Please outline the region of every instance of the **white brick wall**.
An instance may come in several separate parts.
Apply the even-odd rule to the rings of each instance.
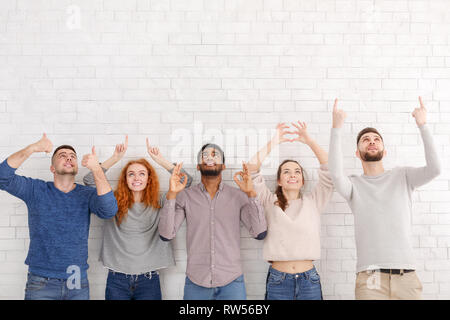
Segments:
[[[94,143],[103,159],[110,155],[116,143],[121,142],[125,133],[130,134],[130,147],[126,159],[108,174],[114,185],[121,166],[130,158],[145,155],[145,137],[149,137],[168,157],[180,144],[171,137],[183,137],[198,147],[203,134],[246,132],[254,135],[261,129],[271,130],[278,121],[304,120],[309,123],[310,131],[323,147],[328,148],[332,102],[338,96],[349,115],[345,130],[345,165],[349,174],[362,172],[360,162],[354,156],[354,137],[363,126],[376,126],[384,135],[388,151],[386,166],[407,165],[420,166],[425,163],[418,131],[410,113],[417,104],[417,95],[423,96],[429,110],[429,123],[442,158],[443,174],[437,179],[414,194],[413,241],[418,263],[418,273],[423,282],[425,299],[450,299],[450,95],[448,89],[450,82],[450,7],[447,0],[116,0],[1,0],[0,5],[0,154],[2,159],[39,138],[44,130],[56,144],[70,143],[75,145],[80,153],[86,153]],[[322,217],[322,260],[317,262],[322,279],[325,299],[354,299],[355,257],[353,215],[341,197],[335,194]],[[0,191],[0,299],[22,299],[26,275],[25,258],[29,242],[25,204]],[[249,299],[263,299],[268,264],[262,260],[261,243],[249,238],[248,232],[242,229],[242,256]],[[183,226],[174,242],[177,266],[162,273],[163,297],[171,299],[182,299],[186,260]],[[102,222],[94,216],[89,236],[91,299],[104,299],[105,271],[97,260],[101,242]],[[318,164],[310,150],[298,144],[280,147],[279,156],[264,170],[272,179],[280,159],[292,157],[300,160],[315,181]],[[228,169],[224,176],[229,183],[241,159],[249,158],[249,144],[256,144],[250,137],[232,140]],[[18,173],[42,179],[51,179],[48,156],[35,155],[22,166]],[[159,169],[163,189],[167,189],[168,174]],[[190,168],[188,155],[181,154],[172,161],[184,160]],[[195,132],[194,127],[200,124],[203,131]],[[263,143],[269,136],[263,136],[257,143]],[[86,171],[81,169],[78,182]]]

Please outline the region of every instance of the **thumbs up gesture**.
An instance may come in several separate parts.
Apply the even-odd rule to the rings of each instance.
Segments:
[[[95,149],[95,145],[92,149],[92,152],[93,153],[84,155],[82,161],[82,165],[92,171],[98,170],[98,169],[102,170],[101,169],[98,159]]]
[[[419,95],[419,100],[420,106],[419,108],[415,108],[413,112],[412,111],[412,116],[415,118],[417,126],[419,127],[425,124],[426,124],[426,119],[427,111],[424,105],[421,97]]]
[[[53,144],[52,143],[47,136],[46,133],[44,133],[42,138],[37,142],[33,144],[33,152],[44,152],[49,153],[51,152],[53,148]]]

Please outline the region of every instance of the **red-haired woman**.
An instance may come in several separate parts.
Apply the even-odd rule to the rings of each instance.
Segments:
[[[322,300],[322,293],[319,275],[312,262],[320,258],[320,214],[332,196],[333,185],[327,165],[328,161],[328,154],[308,135],[306,123],[292,123],[296,130],[292,132],[287,130],[289,127],[283,123],[277,126],[277,132],[273,139],[250,160],[249,168],[252,173],[253,184],[258,198],[265,207],[268,230],[263,247],[263,258],[272,265],[269,269],[266,286],[266,300]],[[309,146],[319,161],[320,165],[318,172],[319,180],[310,193],[303,192],[305,181],[304,170],[296,160],[285,160],[279,165],[277,173],[277,187],[274,194],[267,187],[263,178],[259,171],[262,162],[273,148],[284,142],[293,142],[298,141]],[[296,134],[296,138],[290,139],[285,136],[289,134]]]
[[[159,181],[156,171],[146,159],[130,160],[122,170],[114,193],[118,204],[118,211],[115,217],[106,221],[104,226],[103,241],[100,254],[100,260],[109,271],[106,285],[105,300],[158,300],[162,298],[158,270],[175,265],[171,244],[160,239],[158,229],[159,213],[164,197],[160,197]],[[181,164],[175,166],[164,158],[158,148],[150,146],[147,138],[147,151],[154,161],[171,173],[176,167],[181,168]],[[116,146],[113,156],[101,164],[102,168],[106,171],[122,159],[127,149],[128,141],[128,136],[125,143]],[[92,174],[84,176],[84,183],[91,186],[94,182]],[[182,175],[187,181],[187,187],[191,184],[192,178],[183,171]]]

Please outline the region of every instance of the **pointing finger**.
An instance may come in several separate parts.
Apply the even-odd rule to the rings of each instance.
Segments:
[[[419,95],[419,100],[421,108],[424,109],[425,107],[422,99]]]

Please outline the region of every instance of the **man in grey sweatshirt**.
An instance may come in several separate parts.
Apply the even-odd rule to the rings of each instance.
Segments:
[[[420,131],[425,151],[426,166],[420,168],[406,167],[397,167],[391,170],[385,170],[383,166],[383,158],[386,154],[383,139],[375,128],[365,128],[358,134],[356,156],[361,160],[364,174],[347,176],[344,174],[343,157],[341,146],[341,133],[346,115],[344,111],[337,108],[337,98],[333,108],[333,126],[331,133],[329,156],[329,169],[337,191],[348,203],[354,215],[355,227],[355,237],[357,253],[357,274],[355,292],[356,299],[421,299],[422,285],[415,272],[415,263],[411,237],[412,193],[415,189],[429,182],[440,174],[440,164],[431,134],[426,124],[426,110],[420,97],[420,107],[415,109],[412,114]]]

